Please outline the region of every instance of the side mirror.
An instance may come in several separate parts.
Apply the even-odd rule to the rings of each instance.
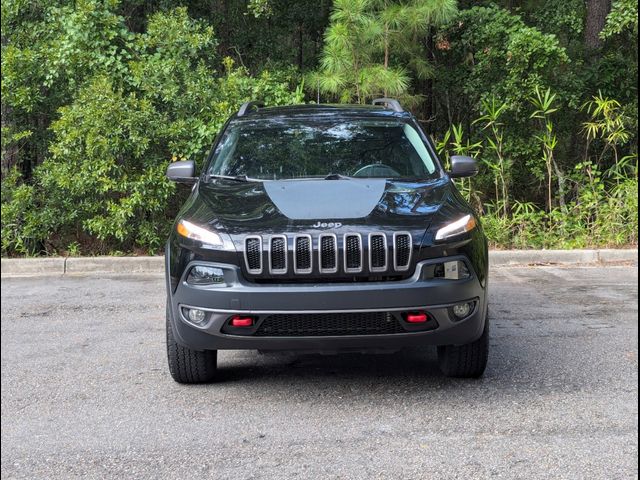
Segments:
[[[179,183],[189,184],[194,185],[197,181],[197,177],[195,177],[195,162],[192,160],[187,160],[185,161],[180,161],[169,164],[166,175],[169,180]]]
[[[449,174],[452,178],[456,178],[469,177],[475,176],[478,172],[478,165],[475,159],[465,156],[451,156],[451,170]]]

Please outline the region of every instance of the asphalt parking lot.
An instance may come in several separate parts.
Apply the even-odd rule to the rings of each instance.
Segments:
[[[637,266],[574,268],[495,268],[491,278],[491,356],[485,377],[475,381],[446,379],[438,372],[433,349],[413,350],[390,355],[345,355],[331,356],[225,351],[218,356],[223,380],[214,385],[184,386],[173,383],[167,371],[164,346],[164,287],[162,276],[18,278],[2,279],[1,355],[2,411],[2,478],[346,478],[524,478],[638,478],[638,355]]]

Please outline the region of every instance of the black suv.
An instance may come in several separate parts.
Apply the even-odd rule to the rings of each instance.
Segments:
[[[170,164],[167,178],[194,186],[188,199],[178,215],[166,248],[167,344],[170,373],[176,381],[184,383],[207,382],[216,378],[217,349],[294,350],[320,352],[397,350],[406,346],[437,345],[440,369],[448,376],[479,377],[485,369],[488,353],[487,292],[488,269],[487,241],[476,216],[450,179],[477,174],[476,161],[467,157],[452,157],[450,173],[443,170],[433,146],[412,115],[404,111],[395,99],[378,99],[371,105],[308,105],[266,108],[254,102],[245,104],[223,127],[199,177],[191,160]]]

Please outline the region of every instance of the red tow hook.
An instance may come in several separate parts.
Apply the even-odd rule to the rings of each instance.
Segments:
[[[232,317],[230,324],[233,327],[252,327],[254,324],[254,318],[252,317],[245,317],[236,315]]]
[[[411,312],[406,314],[406,321],[409,323],[426,323],[428,320],[428,315],[424,312]]]

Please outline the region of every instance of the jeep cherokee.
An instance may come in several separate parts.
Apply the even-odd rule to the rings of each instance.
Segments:
[[[198,177],[192,160],[169,164],[167,178],[192,185],[190,196],[178,214],[166,247],[166,326],[169,369],[173,379],[184,384],[215,380],[218,349],[292,350],[322,352],[398,350],[402,347],[436,345],[439,365],[444,374],[457,377],[478,377],[484,372],[488,354],[487,289],[488,266],[487,242],[477,217],[451,180],[477,174],[476,162],[469,157],[452,156],[450,172],[444,171],[432,144],[415,119],[394,99],[376,99],[372,105],[307,105],[265,108],[256,102],[246,103],[223,127]]]

